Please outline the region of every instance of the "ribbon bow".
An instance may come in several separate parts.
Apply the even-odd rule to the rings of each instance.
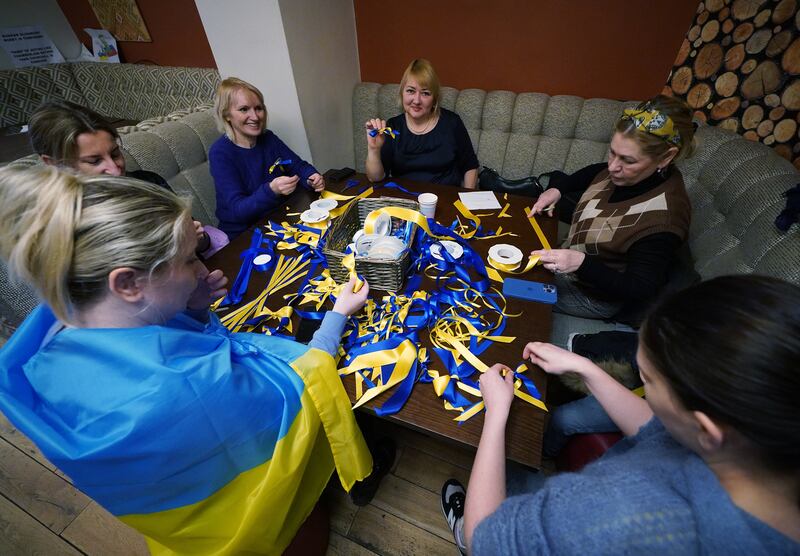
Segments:
[[[368,134],[372,137],[376,137],[379,134],[389,135],[394,140],[401,132],[394,130],[390,127],[384,127],[379,130],[373,129],[369,130]]]
[[[285,171],[284,165],[292,164],[292,159],[283,160],[279,157],[269,168],[269,174],[271,175],[274,171],[276,167],[279,167],[282,172]]]

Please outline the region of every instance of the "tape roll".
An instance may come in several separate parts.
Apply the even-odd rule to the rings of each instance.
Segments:
[[[496,263],[509,267],[519,265],[523,258],[523,254],[521,250],[514,245],[506,244],[496,244],[489,249],[489,257]]]

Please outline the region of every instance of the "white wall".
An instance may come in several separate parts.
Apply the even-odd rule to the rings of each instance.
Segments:
[[[311,161],[311,154],[304,126],[280,11],[278,0],[231,0],[223,2],[216,0],[195,0],[216,63],[222,77],[235,76],[251,83],[260,89],[265,98],[269,117],[269,127],[293,150],[305,160]]]
[[[0,27],[17,27],[33,25],[41,25],[66,60],[77,58],[81,51],[81,44],[64,15],[56,0],[0,0]],[[14,66],[10,58],[4,50],[0,49],[0,69],[12,69]]]
[[[279,0],[298,96],[309,141],[315,164],[320,171],[345,166],[354,167],[354,156],[352,122],[352,92],[360,77],[353,0]]]
[[[353,88],[360,75],[358,60],[353,0],[229,0],[223,3],[216,0],[195,0],[217,67],[223,77],[236,76],[254,84],[264,94],[269,114],[269,127],[300,156],[313,163],[321,173],[333,167],[354,166],[354,154],[352,142],[351,101]]]

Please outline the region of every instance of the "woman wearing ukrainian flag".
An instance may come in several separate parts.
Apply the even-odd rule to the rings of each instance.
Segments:
[[[369,474],[373,464],[332,360],[346,319],[364,305],[368,287],[355,293],[346,285],[309,346],[280,338],[227,331],[207,308],[211,300],[223,294],[226,280],[220,271],[209,272],[195,256],[196,240],[188,202],[160,187],[128,178],[104,176],[80,177],[50,168],[0,170],[0,253],[15,276],[33,283],[44,300],[0,352],[0,410],[41,449],[45,456],[71,478],[75,485],[123,521],[142,533],[154,554],[281,554],[313,508],[335,468],[346,491]]]

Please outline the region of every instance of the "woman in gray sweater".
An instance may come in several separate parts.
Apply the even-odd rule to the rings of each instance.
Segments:
[[[659,304],[643,323],[637,357],[647,400],[631,393],[587,359],[548,344],[534,342],[527,345],[522,356],[551,374],[577,373],[627,437],[579,473],[562,474],[551,478],[536,492],[505,499],[505,425],[513,395],[513,375],[497,364],[482,376],[480,384],[486,406],[484,426],[467,493],[452,479],[443,486],[442,506],[461,548],[476,554],[694,554],[800,554],[800,412],[796,411],[800,392],[800,287],[776,279],[752,274],[716,278],[673,295]]]

